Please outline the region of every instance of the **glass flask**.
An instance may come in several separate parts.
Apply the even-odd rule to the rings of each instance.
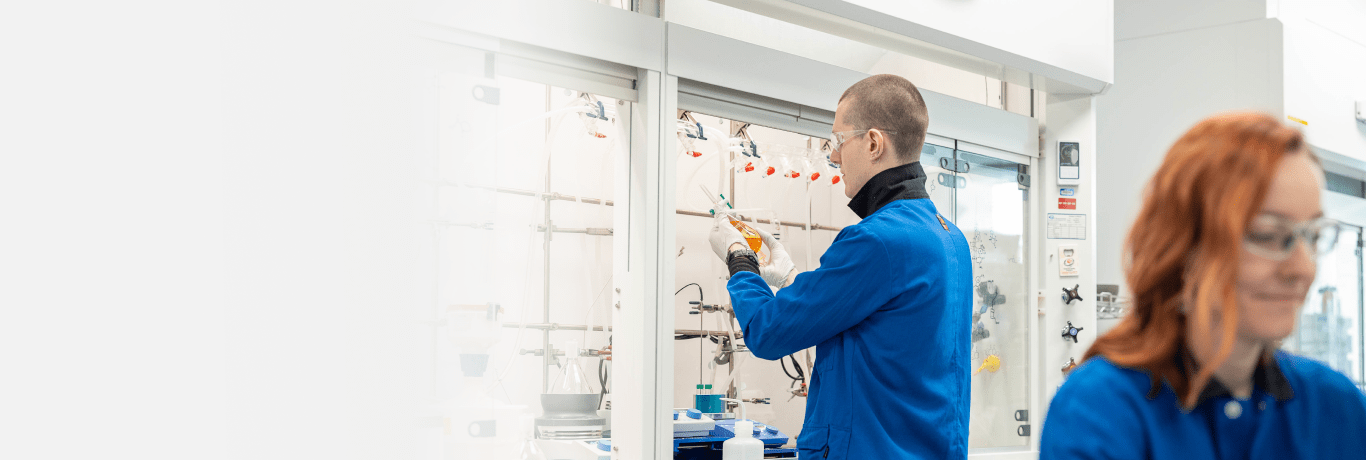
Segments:
[[[567,344],[565,360],[560,373],[548,393],[541,395],[543,415],[536,419],[540,439],[564,440],[591,439],[601,438],[607,422],[605,418],[597,414],[602,396],[593,390],[579,362],[579,342],[571,341]]]
[[[581,350],[578,341],[569,341],[566,348],[565,364],[550,390],[550,394],[596,394],[591,385],[579,361]]]
[[[769,261],[769,252],[766,245],[757,230],[740,220],[739,216],[729,210],[733,208],[723,195],[714,195],[703,185],[702,189],[714,205],[714,212],[721,213],[735,229],[741,233],[750,249],[755,252],[760,265],[767,265]]]

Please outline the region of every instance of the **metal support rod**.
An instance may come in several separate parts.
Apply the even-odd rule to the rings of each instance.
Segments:
[[[547,198],[551,200],[566,201],[574,201],[592,204],[605,204],[609,206],[615,205],[613,201],[586,197],[578,197],[571,195],[562,194],[555,192],[540,192],[513,188],[463,183],[443,180],[438,182],[439,185],[450,187],[462,187],[479,189],[508,194],[526,196]]]
[[[494,222],[463,222],[444,220],[430,220],[433,225],[448,227],[462,227],[487,230],[495,230]],[[551,229],[554,233],[569,233],[584,234],[602,236],[613,236],[614,230],[610,228],[589,227],[587,228],[571,228],[555,227]],[[546,231],[545,227],[541,225],[535,225],[535,231],[542,232]]]
[[[506,323],[502,327],[514,329],[522,328],[553,331],[557,330],[578,331],[584,331],[588,327],[584,325],[578,325],[551,323],[528,323],[524,324]],[[613,329],[609,326],[604,329],[604,326],[593,326],[593,331],[610,331]]]
[[[1366,272],[1366,266],[1363,266],[1363,249],[1366,249],[1366,241],[1362,241],[1366,236],[1363,232],[1363,228],[1357,228],[1357,238],[1356,248],[1354,252],[1356,259],[1358,271],[1357,280],[1358,293],[1356,306],[1359,310],[1363,306],[1362,299],[1366,299],[1366,282],[1361,282],[1366,280],[1362,275]],[[1366,331],[1366,315],[1358,314],[1358,331]],[[1360,382],[1366,383],[1366,366],[1361,366],[1358,370],[1359,374],[1358,378]],[[1366,334],[1359,334],[1358,338],[1361,349],[1366,350]]]
[[[534,329],[546,331],[582,331],[587,330],[588,326],[584,325],[575,325],[552,323],[526,323],[526,325],[510,323],[506,323],[501,326],[505,328],[515,329],[524,327],[528,329]],[[698,329],[675,329],[673,333],[683,335],[697,335],[705,337],[729,337],[730,332],[726,331],[696,330]],[[592,331],[611,331],[614,329],[609,326],[593,326]],[[735,337],[738,339],[743,337],[742,332],[735,332]]]
[[[550,249],[553,232],[545,232],[543,246],[543,321],[550,322]],[[546,118],[545,123],[544,148],[545,160],[545,193],[551,193],[551,165],[550,158],[552,147],[550,142],[553,138],[551,118]],[[549,392],[549,368],[554,362],[554,357],[548,353],[543,359],[542,373],[543,377],[543,390]],[[553,224],[550,219],[551,215],[550,206],[552,200],[546,199],[544,203],[544,218],[543,227],[548,228],[553,228]],[[553,110],[551,86],[547,85],[545,92],[545,108],[548,113]],[[549,331],[544,331],[543,336],[543,350],[550,350],[550,345]]]
[[[730,379],[729,387],[726,392],[728,398],[738,398],[738,392],[737,385],[738,376],[735,378]],[[730,375],[734,375],[737,360],[736,357],[732,356],[728,363]],[[726,317],[724,320],[732,323],[736,321],[736,319],[733,309]],[[736,344],[732,343],[731,345],[733,348]],[[728,328],[732,325],[728,324]]]
[[[814,250],[813,231],[809,230],[805,232],[807,246],[805,253],[805,269],[810,270],[814,269],[814,265],[812,261]],[[806,222],[814,231],[815,225],[813,221],[813,208],[812,183],[807,181],[806,186],[807,195]]]
[[[735,384],[735,379],[731,378],[731,382],[726,390],[726,394],[727,398],[736,398],[738,394]],[[728,363],[728,369],[730,375],[734,375],[735,368],[736,364],[736,359],[733,355]]]
[[[740,220],[747,222],[751,222],[763,224],[772,224],[776,222],[779,225],[807,230],[807,224],[798,222],[790,222],[773,219],[758,219],[740,215]],[[675,212],[680,215],[684,215],[710,218],[714,216],[708,213],[682,210]],[[812,223],[810,227],[813,230],[828,230],[837,232],[843,230],[843,227],[836,227]]]
[[[568,228],[556,227],[551,230],[556,233],[572,233],[593,235],[602,236],[611,236],[614,234],[614,230],[610,228],[596,228],[592,227],[586,228]],[[541,226],[537,226],[536,231],[543,232],[547,229]]]
[[[446,181],[439,183],[444,186],[460,186],[488,190],[500,193],[537,197],[543,197],[548,202],[552,200],[578,202],[593,204],[605,204],[609,206],[614,206],[614,201],[584,197],[579,197],[551,192],[539,192],[501,187],[462,184]],[[677,210],[675,214],[709,218],[714,217],[710,213],[684,210]],[[776,219],[777,224],[784,226],[798,228],[805,230],[809,228],[806,223],[781,221]],[[758,219],[740,215],[741,221],[764,224],[773,224],[776,220],[766,219]],[[809,229],[818,230],[840,231],[844,228],[812,223]]]
[[[732,205],[737,207],[740,205],[736,202],[735,181],[735,168],[727,168],[728,176],[727,182],[729,191],[728,199]],[[736,152],[730,150],[729,155],[728,164],[734,164],[735,162]],[[732,132],[735,132],[734,125],[738,122],[732,121]],[[710,198],[715,199],[715,196]]]

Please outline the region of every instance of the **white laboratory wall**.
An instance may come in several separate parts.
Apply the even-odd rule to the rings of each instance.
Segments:
[[[1141,203],[1142,191],[1169,148],[1181,134],[1196,122],[1216,112],[1236,109],[1263,111],[1278,115],[1283,112],[1282,77],[1278,71],[1282,56],[1280,43],[1281,23],[1273,18],[1119,41],[1115,43],[1117,84],[1098,100],[1097,200],[1105,205],[1097,211],[1097,276],[1100,284],[1119,284],[1125,293],[1121,262],[1123,242]]]
[[[1268,17],[1276,17],[1284,20],[1301,19],[1331,31],[1358,44],[1366,45],[1366,6],[1366,2],[1334,0],[1268,0]]]
[[[328,170],[343,175],[362,163],[361,147],[324,134],[330,122],[349,123],[343,115],[317,117],[299,102],[374,75],[360,71],[307,89],[290,85],[340,62],[301,58],[270,69],[262,63],[288,52],[244,52],[277,37],[273,28],[241,19],[255,5],[178,2],[89,3],[6,5],[0,24],[7,41],[29,44],[0,51],[7,68],[0,111],[0,194],[4,194],[5,237],[0,246],[0,304],[5,305],[0,335],[0,368],[4,368],[1,458],[194,457],[204,459],[255,458],[241,444],[273,441],[260,433],[295,422],[301,440],[339,425],[308,417],[328,408],[319,402],[346,390],[322,387],[345,369],[316,361],[300,366],[299,357],[338,356],[342,348],[324,346],[354,315],[320,318],[352,294],[385,294],[380,289],[332,290],[330,274],[292,272],[335,252],[333,242],[379,226],[337,227],[308,219],[318,209],[299,210],[293,195],[285,202],[259,200],[275,191],[332,189],[335,195],[310,197],[319,208],[340,202],[362,187],[355,183],[333,188],[332,174],[308,176],[306,187],[292,175],[319,170],[313,161],[281,162],[279,155],[324,146],[347,165]],[[253,422],[270,422],[235,403],[264,407],[276,402],[284,423],[261,427]],[[361,442],[345,442],[311,451],[337,459],[361,448]],[[306,352],[273,349],[301,335],[320,340]],[[355,248],[352,260],[395,260],[397,253],[383,254]],[[291,118],[299,129],[262,135],[263,127]],[[293,94],[268,112],[255,104],[288,93]],[[254,79],[281,69],[290,70],[286,78]],[[276,271],[259,262],[268,257],[286,266]],[[339,231],[325,237],[311,232],[325,226]],[[369,397],[355,407],[370,416]],[[373,55],[361,52],[356,60],[368,63]],[[364,207],[366,217],[384,212]]]
[[[1268,18],[1268,3],[1275,4],[1279,0],[1208,0],[1200,1],[1178,0],[1114,0],[1115,36],[1116,41],[1197,29]],[[1117,49],[1115,58],[1117,67],[1122,60]],[[1116,75],[1120,74],[1116,68]]]
[[[909,2],[902,0],[853,0],[848,2],[988,46],[1037,60],[1043,63],[1105,81],[1113,81],[1113,11],[1111,2],[1080,0],[1046,0],[1027,2],[1004,0],[982,0],[971,2],[944,0],[922,0]]]
[[[1366,126],[1355,119],[1355,103],[1359,101],[1366,105],[1366,41],[1355,41],[1347,36],[1326,28],[1308,19],[1284,19],[1284,115],[1296,117],[1306,123],[1301,127],[1309,142],[1318,148],[1359,161],[1366,161]],[[1366,29],[1366,16],[1356,29]]]
[[[1108,318],[1097,318],[1095,335],[1100,336],[1112,329],[1119,324],[1123,317]]]
[[[1261,19],[1303,20],[1333,32],[1359,44],[1366,44],[1366,6],[1366,2],[1334,0],[1217,0],[1195,1],[1171,0],[1114,0],[1115,41],[1211,27]]]
[[[93,436],[67,430],[67,435],[101,447],[102,455],[123,456],[117,444],[155,432],[170,443],[189,438],[173,430],[135,424],[141,416],[217,432],[218,441],[179,451],[174,456],[245,458],[327,457],[340,458],[411,457],[419,445],[412,408],[425,403],[430,386],[413,375],[427,365],[416,342],[431,336],[426,295],[432,286],[421,265],[430,254],[421,249],[431,235],[427,210],[416,203],[429,190],[424,185],[421,116],[409,69],[412,39],[400,12],[381,2],[336,5],[295,1],[228,5],[203,20],[176,17],[168,4],[129,8],[154,14],[135,20],[80,7],[101,19],[93,23],[121,25],[107,35],[91,28],[67,35],[69,42],[148,52],[160,63],[175,55],[176,67],[192,65],[194,55],[110,40],[121,34],[170,37],[157,42],[176,43],[198,32],[157,32],[141,20],[224,32],[210,54],[220,53],[222,84],[208,84],[224,103],[219,138],[225,145],[221,166],[202,175],[176,169],[173,162],[150,162],[104,149],[100,153],[162,174],[224,185],[219,221],[194,232],[199,241],[219,245],[225,254],[219,291],[204,291],[203,299],[224,298],[220,319],[199,326],[178,322],[176,315],[144,316],[113,298],[99,304],[153,328],[208,334],[218,326],[224,329],[223,393],[128,367],[138,381],[164,391],[152,396],[130,391],[109,399],[133,403],[108,420],[91,416],[94,404],[78,409]],[[94,80],[118,83],[113,68],[138,72],[155,83],[162,72],[107,52]],[[140,116],[131,103],[99,125],[116,127],[126,121],[172,133],[180,128]],[[152,340],[162,349],[187,349],[194,341],[166,340],[90,316],[92,320],[135,340]],[[224,429],[154,408],[158,398],[226,422]],[[112,169],[103,171],[167,196],[188,196],[194,188],[164,187]],[[119,91],[151,98],[176,86],[142,89],[130,84]],[[180,375],[179,360],[159,355],[159,368]],[[127,265],[123,276],[161,278]],[[206,304],[187,300],[176,311],[200,311]],[[147,250],[174,240],[144,246],[132,238],[122,244]],[[46,446],[42,455],[2,455],[13,458],[63,454]],[[182,214],[178,206],[162,206],[162,214]],[[198,271],[191,265],[164,264],[186,272]],[[227,406],[226,415],[211,408],[220,399]],[[193,112],[176,111],[166,113],[195,120]],[[215,241],[211,229],[222,227],[226,235]],[[214,362],[214,357],[202,354],[191,361]],[[179,399],[175,387],[196,394]],[[69,413],[52,404],[45,413]],[[115,382],[123,379],[107,373],[100,380]],[[193,155],[187,144],[178,158]],[[99,349],[108,344],[90,335]],[[98,283],[81,287],[102,292]]]
[[[1360,30],[1345,31],[1330,12],[1337,11],[1349,19],[1361,16],[1361,7],[1344,5],[1338,11],[1319,3],[1292,8],[1288,2],[1270,6],[1267,15],[1278,14],[1278,18],[1257,19],[1116,41],[1116,86],[1100,99],[1100,178],[1099,199],[1107,204],[1098,217],[1100,233],[1099,252],[1101,283],[1124,285],[1121,263],[1123,241],[1140,203],[1142,189],[1173,142],[1194,123],[1221,110],[1253,110],[1267,112],[1302,129],[1309,143],[1322,152],[1360,169],[1366,162],[1366,126],[1356,121],[1353,113],[1355,101],[1366,100],[1366,45],[1351,38]],[[1255,10],[1239,2],[1228,2],[1223,12],[1228,20],[1242,20]],[[1118,16],[1121,23],[1129,22],[1130,17]],[[1147,21],[1141,14],[1132,20]]]

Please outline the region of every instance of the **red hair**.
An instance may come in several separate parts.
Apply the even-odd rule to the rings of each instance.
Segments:
[[[1256,113],[1230,113],[1213,116],[1196,124],[1173,145],[1149,184],[1143,205],[1125,243],[1126,274],[1133,301],[1128,315],[1110,331],[1097,339],[1082,361],[1101,355],[1118,366],[1146,371],[1151,376],[1155,390],[1164,379],[1173,388],[1183,406],[1190,408],[1217,368],[1230,356],[1236,337],[1238,318],[1236,284],[1244,231],[1259,211],[1282,157],[1305,148],[1302,134],[1270,116]],[[1188,321],[1192,331],[1206,331],[1219,337],[1216,357],[1191,376],[1184,371],[1180,354],[1185,348]],[[1215,317],[1222,319],[1219,330],[1213,330],[1211,324]]]

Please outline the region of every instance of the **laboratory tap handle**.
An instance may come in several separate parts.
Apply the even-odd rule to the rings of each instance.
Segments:
[[[1080,301],[1084,300],[1079,294],[1079,285],[1075,285],[1073,289],[1069,290],[1070,289],[1062,288],[1064,294],[1064,298],[1065,304],[1070,304],[1074,301]]]
[[[1079,365],[1074,358],[1069,358],[1069,360],[1061,369],[1064,376],[1068,375]]]
[[[1077,327],[1073,326],[1069,320],[1066,325],[1063,329],[1061,334],[1064,339],[1072,339],[1074,343],[1078,343],[1078,334],[1085,328]]]

